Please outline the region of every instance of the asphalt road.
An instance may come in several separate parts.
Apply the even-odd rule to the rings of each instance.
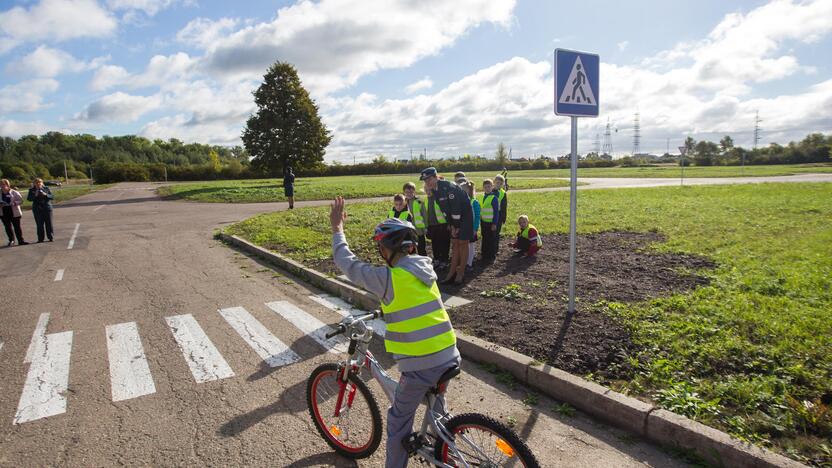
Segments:
[[[334,455],[312,427],[304,399],[305,381],[314,367],[337,358],[300,329],[298,323],[274,312],[265,304],[285,300],[326,324],[337,322],[341,316],[308,298],[321,292],[276,273],[213,240],[212,230],[263,211],[285,208],[285,204],[222,205],[163,201],[154,194],[152,184],[121,184],[67,203],[55,209],[55,242],[0,249],[3,262],[0,322],[0,466],[214,465],[291,466],[356,466]],[[525,389],[506,386],[475,365],[466,362],[463,375],[451,384],[448,399],[452,412],[481,411],[514,425],[546,466],[678,466],[682,463],[649,444],[580,415],[565,416],[553,411],[554,402],[541,397],[535,407],[524,406]],[[270,368],[277,340],[292,349],[278,354],[297,357],[296,362],[281,361]],[[23,214],[26,239],[35,239],[31,213]],[[358,466],[381,466],[383,448]],[[32,342],[31,354],[31,364],[24,362]],[[200,368],[199,362],[211,363],[210,369]],[[374,383],[375,395],[384,396]]]

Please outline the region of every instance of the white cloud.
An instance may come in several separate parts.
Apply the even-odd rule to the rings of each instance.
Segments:
[[[136,120],[143,115],[158,108],[161,104],[161,98],[158,96],[139,96],[131,95],[120,92],[116,92],[105,96],[91,103],[80,113],[75,116],[74,120],[78,122],[131,122]]]
[[[60,49],[56,49],[41,45],[29,54],[7,65],[5,69],[11,73],[25,76],[44,77],[53,77],[65,73],[75,73],[96,68],[109,57],[103,57],[95,59],[89,62],[85,62]]]
[[[58,130],[50,125],[41,121],[23,122],[12,120],[0,120],[0,135],[16,138],[26,135],[40,135],[53,130]]]
[[[410,84],[410,85],[406,86],[405,91],[409,94],[413,94],[421,90],[428,89],[432,88],[434,82],[427,76],[422,79]]]
[[[0,50],[7,49],[24,41],[54,40],[59,41],[84,37],[103,37],[111,35],[117,27],[117,21],[110,13],[103,9],[93,0],[42,0],[28,8],[17,6],[0,13]]]
[[[107,0],[107,5],[111,10],[132,11],[142,11],[148,16],[155,16],[158,12],[168,8],[177,2],[174,0]]]
[[[90,83],[90,89],[101,91],[119,86],[123,86],[132,89],[152,87],[159,87],[163,88],[185,82],[193,70],[197,61],[185,53],[181,52],[169,56],[157,55],[152,57],[144,71],[140,74],[132,75],[123,68],[119,66],[104,65],[97,70]]]
[[[97,69],[90,83],[90,88],[95,91],[102,91],[123,84],[130,76],[127,70],[119,66],[113,65],[104,65]]]
[[[59,84],[56,80],[50,79],[36,79],[13,85],[10,85],[0,88],[0,114],[19,112],[35,112],[48,106],[43,103],[44,95],[55,92],[58,88]]]
[[[619,50],[620,51],[624,51],[629,45],[629,41],[624,40],[626,41],[617,42],[617,46]]]
[[[509,26],[515,0],[463,0],[452,2],[434,0],[415,3],[401,0],[377,3],[358,0],[325,0],[315,3],[305,0],[291,6],[279,9],[275,20],[246,27],[210,44],[204,62],[204,67],[209,73],[227,76],[261,77],[264,71],[276,60],[292,63],[298,68],[306,85],[314,91],[327,93],[354,84],[361,76],[381,69],[406,68],[422,58],[435,54],[481,23],[492,23]]]
[[[197,18],[192,20],[182,29],[177,33],[176,37],[179,42],[196,46],[204,49],[209,47],[224,35],[238,26],[240,20],[231,18],[222,18],[215,21],[204,18]]]

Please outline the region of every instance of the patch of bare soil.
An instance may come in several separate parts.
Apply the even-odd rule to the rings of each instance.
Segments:
[[[665,241],[661,235],[652,233],[605,232],[578,237],[577,286],[577,313],[568,317],[568,235],[544,235],[544,247],[535,258],[516,256],[504,238],[496,263],[490,264],[476,263],[462,286],[440,286],[445,292],[475,300],[471,304],[453,309],[450,316],[455,327],[481,338],[514,350],[572,373],[583,374],[591,372],[606,379],[625,378],[627,365],[625,357],[636,350],[629,334],[616,320],[592,309],[592,305],[601,301],[634,302],[688,290],[709,283],[706,278],[696,274],[697,270],[716,267],[712,261],[704,257],[656,252],[648,249],[649,244]]]

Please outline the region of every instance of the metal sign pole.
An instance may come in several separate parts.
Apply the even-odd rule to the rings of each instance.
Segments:
[[[571,116],[571,154],[570,158],[571,168],[570,191],[570,226],[569,249],[570,260],[569,261],[569,293],[568,312],[570,315],[575,313],[575,295],[576,273],[576,223],[577,201],[577,162],[578,158],[577,153],[577,117]]]

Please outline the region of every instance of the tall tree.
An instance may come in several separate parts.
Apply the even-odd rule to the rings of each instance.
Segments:
[[[295,68],[288,63],[276,62],[268,70],[260,87],[253,93],[258,111],[248,119],[242,138],[246,149],[253,158],[252,165],[265,170],[272,175],[280,174],[287,165],[297,168],[310,167],[323,160],[325,149],[331,140],[331,135],[320,119],[317,106],[302,85]]]
[[[504,143],[500,142],[497,147],[496,154],[496,159],[501,165],[505,165],[509,158]]]

